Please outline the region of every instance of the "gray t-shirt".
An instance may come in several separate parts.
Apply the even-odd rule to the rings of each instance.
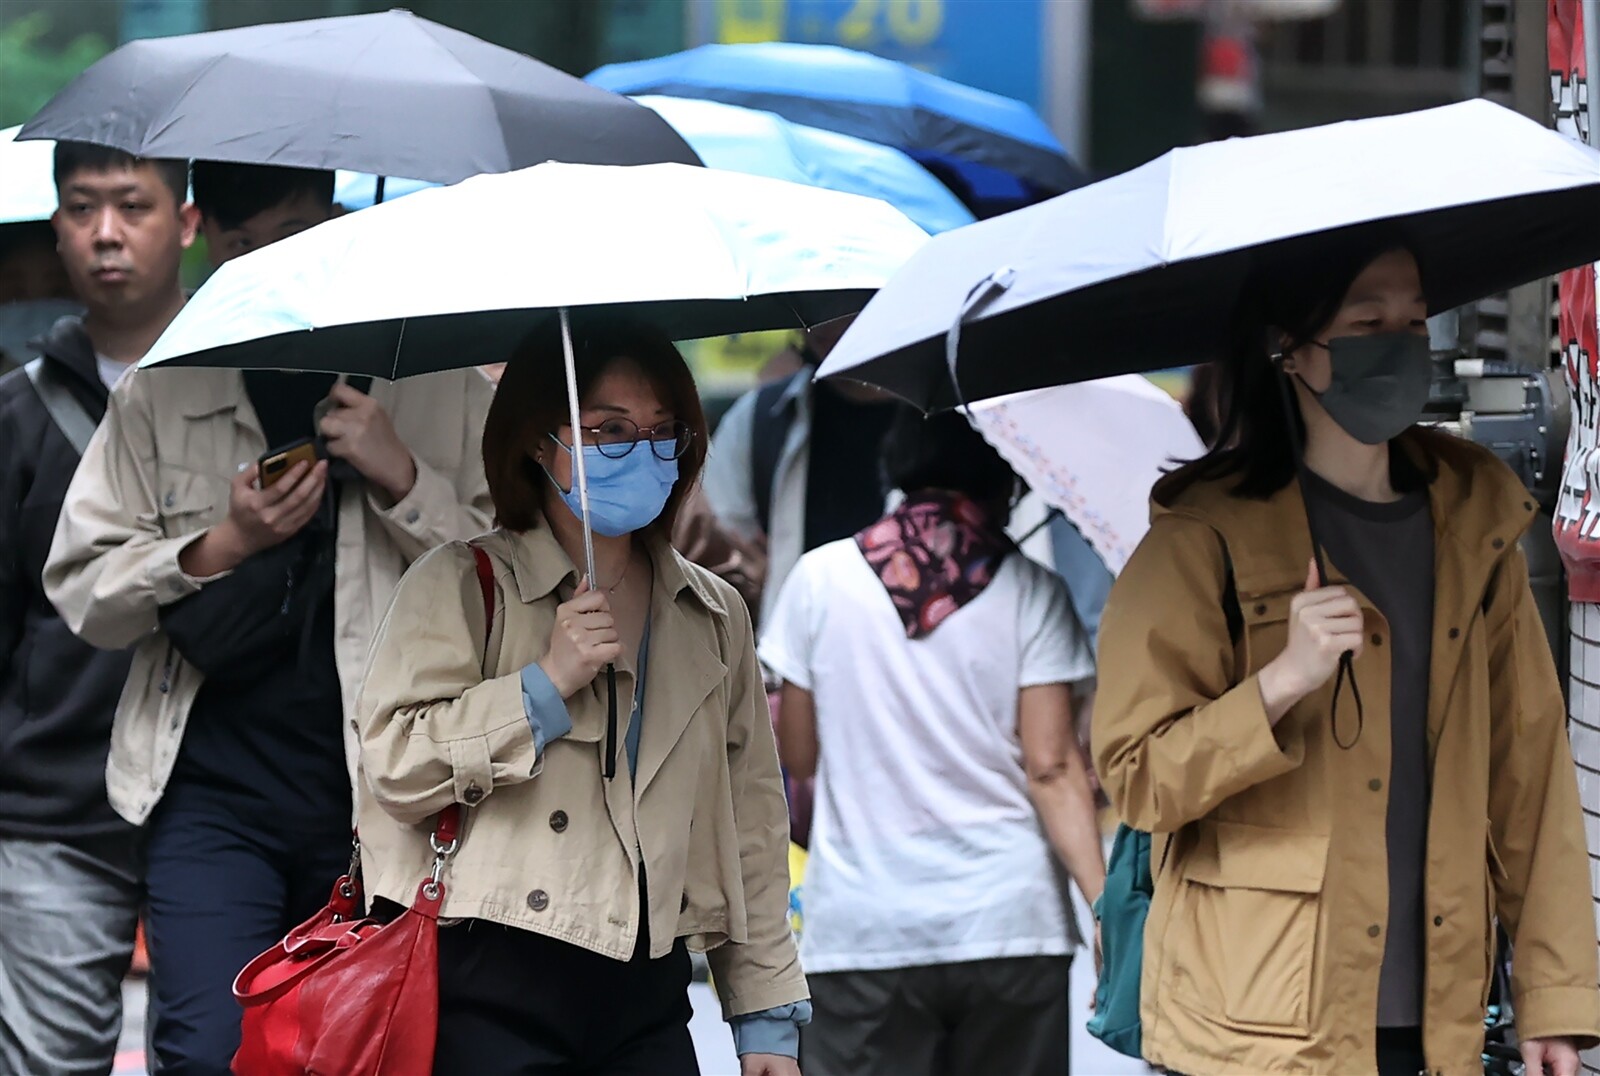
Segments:
[[[1332,565],[1381,611],[1389,623],[1389,633],[1369,639],[1366,646],[1387,651],[1391,661],[1390,733],[1392,753],[1386,826],[1389,888],[1389,915],[1379,988],[1378,1025],[1384,1028],[1420,1026],[1425,959],[1424,898],[1430,781],[1426,736],[1434,601],[1434,529],[1426,491],[1411,492],[1391,504],[1362,501],[1313,474],[1308,475],[1318,531]],[[1354,722],[1350,712],[1341,712],[1340,734],[1348,738]],[[1353,711],[1355,703],[1348,685],[1339,702],[1341,711]]]

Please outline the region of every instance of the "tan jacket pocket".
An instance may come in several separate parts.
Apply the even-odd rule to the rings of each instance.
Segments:
[[[181,537],[201,532],[226,516],[229,505],[229,491],[222,481],[206,475],[169,467],[164,470],[158,492],[158,506],[163,534],[168,538]]]
[[[1232,823],[1202,822],[1195,846],[1185,858],[1179,904],[1166,944],[1172,947],[1173,992],[1175,1000],[1224,1024],[1252,1034],[1309,1035],[1319,912],[1329,841],[1327,836]]]

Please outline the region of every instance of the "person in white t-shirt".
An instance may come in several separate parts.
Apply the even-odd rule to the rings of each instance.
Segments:
[[[907,495],[896,511],[863,532],[807,553],[783,586],[760,646],[762,661],[783,681],[779,746],[784,764],[795,777],[817,776],[815,813],[805,882],[801,958],[811,984],[815,1019],[802,1035],[802,1060],[807,1076],[1066,1073],[1068,1065],[1070,959],[1081,939],[1065,883],[1068,874],[1091,902],[1104,885],[1104,862],[1091,791],[1073,732],[1073,702],[1092,691],[1094,657],[1060,578],[1017,552],[1003,531],[1018,478],[958,413],[925,418],[907,408],[885,439],[884,462],[890,483]]]

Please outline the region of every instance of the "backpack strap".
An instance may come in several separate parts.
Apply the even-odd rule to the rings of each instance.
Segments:
[[[1226,540],[1219,535],[1225,567],[1225,579],[1221,600],[1231,641],[1236,645],[1242,637],[1243,627],[1243,616],[1237,592],[1233,564]]]
[[[1244,624],[1242,611],[1237,591],[1233,561],[1225,538],[1218,531],[1218,537],[1224,562],[1225,576],[1221,599],[1231,642],[1236,646],[1242,637]],[[1152,877],[1157,877],[1164,868],[1173,846],[1182,830],[1177,832],[1152,835],[1152,854],[1155,841],[1161,841],[1160,862],[1152,867]]]
[[[71,391],[50,362],[41,357],[33,360],[24,367],[27,376],[53,422],[81,459],[99,424]]]
[[[812,371],[808,366],[792,376],[757,389],[753,408],[751,443],[751,492],[759,525],[764,533],[770,533],[772,499],[776,475],[784,447],[796,417],[796,408],[792,402],[783,406],[784,397],[793,389],[794,377],[808,377]]]

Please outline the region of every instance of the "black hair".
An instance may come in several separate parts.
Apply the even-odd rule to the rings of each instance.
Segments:
[[[332,207],[335,179],[333,171],[201,160],[195,160],[193,167],[194,202],[204,217],[227,229],[236,229],[263,211],[277,207],[302,194],[312,196],[319,206]]]
[[[1416,253],[1407,236],[1393,225],[1381,222],[1285,243],[1258,258],[1234,312],[1230,353],[1217,363],[1215,394],[1221,421],[1207,454],[1161,478],[1153,491],[1156,502],[1169,507],[1186,488],[1200,481],[1237,478],[1232,491],[1238,497],[1268,498],[1295,478],[1296,462],[1281,381],[1286,377],[1275,358],[1305,346],[1334,319],[1353,281],[1381,255],[1398,249]],[[1400,491],[1417,490],[1432,477],[1401,453],[1391,452],[1392,480]],[[1306,430],[1296,403],[1293,418],[1302,444]]]
[[[1018,478],[1010,466],[958,410],[926,415],[908,405],[900,405],[883,444],[883,468],[890,487],[910,493],[922,490],[941,490],[961,493],[981,504],[1007,503],[1018,487]]]
[[[116,148],[85,142],[58,141],[54,146],[53,165],[54,181],[59,194],[65,183],[78,173],[86,171],[100,173],[127,168],[149,166],[155,169],[180,206],[187,202],[189,177],[188,161],[178,159],[150,158],[138,157]]]

